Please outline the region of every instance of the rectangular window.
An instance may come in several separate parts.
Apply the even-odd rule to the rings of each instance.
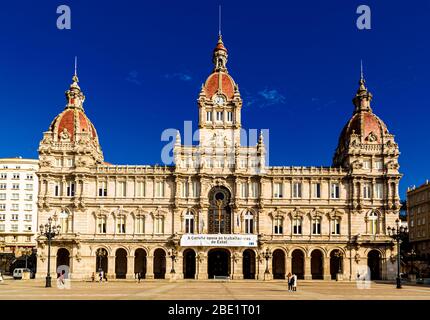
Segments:
[[[119,191],[119,197],[126,197],[126,182],[122,181],[118,183]]]
[[[363,198],[368,199],[372,198],[371,197],[371,184],[367,183],[366,182],[363,186]]]
[[[375,160],[375,169],[378,170],[382,170],[383,168],[383,162],[381,160],[377,160],[376,162]]]
[[[258,183],[256,182],[251,182],[250,187],[250,197],[255,198],[259,197],[258,196]]]
[[[59,183],[55,183],[54,188],[54,196],[56,196],[56,197],[60,196],[60,185]]]
[[[283,234],[283,219],[281,218],[275,218],[274,221],[274,234]]]
[[[340,197],[340,188],[338,183],[332,183],[331,186],[331,198],[334,199],[339,199]]]
[[[1,183],[0,186],[0,190],[5,190],[7,186],[6,183]]]
[[[25,204],[25,210],[27,211],[31,211],[32,209],[32,204]]]
[[[313,186],[314,198],[321,198],[321,184],[319,183],[314,183]]]
[[[20,178],[20,174],[18,173],[13,173],[12,179],[16,180]]]
[[[136,187],[137,188],[136,192],[136,196],[139,197],[144,197],[145,195],[145,182],[140,181],[142,182],[137,182]]]
[[[0,204],[0,211],[5,211],[6,209],[6,204]]]
[[[12,210],[14,211],[18,211],[19,209],[19,204],[12,204]]]
[[[164,181],[158,182],[156,182],[156,197],[160,197],[160,198],[164,197],[165,190],[164,185]]]
[[[198,181],[193,181],[192,186],[193,184],[193,197],[198,197],[200,196],[199,191],[199,185]]]
[[[125,234],[126,230],[125,222],[125,218],[124,216],[120,216],[118,217],[117,218],[117,233],[121,234]]]
[[[207,122],[212,122],[212,111],[208,111],[206,114],[206,118]]]
[[[221,111],[217,111],[216,114],[216,120],[219,121],[223,121],[223,112]]]
[[[19,190],[20,188],[19,189],[19,184],[15,184],[17,183],[13,184],[12,185],[12,189],[15,190]]]
[[[28,201],[32,201],[33,199],[33,195],[31,194],[26,194],[25,196],[25,200]]]
[[[0,176],[1,181],[2,180],[7,179],[7,174],[5,173],[1,173]]]
[[[137,216],[135,222],[135,233],[140,234],[144,234],[144,217],[142,216]]]
[[[0,224],[0,232],[5,232],[5,225],[4,224]]]
[[[293,185],[293,198],[301,198],[302,196],[302,183],[298,182],[294,182]]]
[[[241,196],[242,198],[246,198],[247,196],[247,183],[242,183],[241,186]]]
[[[164,221],[163,217],[156,217],[155,220],[155,230],[154,230],[156,234],[163,234],[164,232]]]
[[[281,183],[274,183],[273,188],[274,188],[273,193],[273,197],[276,198],[282,198],[283,196],[283,184]]]
[[[0,200],[6,200],[6,193],[0,193]]]
[[[5,214],[0,214],[0,221],[4,221],[5,219]]]
[[[383,197],[383,184],[381,183],[376,183],[375,188],[375,198],[378,199],[382,199]]]
[[[183,198],[187,198],[189,194],[189,185],[188,181],[186,181],[182,183],[182,196]]]
[[[297,235],[301,235],[302,233],[302,219],[300,218],[294,218],[293,221],[293,234]]]
[[[11,221],[18,221],[18,214],[12,214],[11,217]]]
[[[103,234],[107,233],[106,232],[106,217],[102,216],[97,218],[97,227],[98,233]]]
[[[227,111],[227,121],[229,122],[233,122],[233,113],[229,111],[228,113]]]
[[[12,198],[10,199],[15,200],[19,200],[19,193],[13,193],[12,196]]]
[[[70,197],[74,197],[75,195],[75,183],[70,181],[68,182],[67,183],[67,196]]]
[[[321,220],[318,218],[314,219],[313,218],[312,225],[312,234],[316,235],[320,235],[321,233]]]
[[[17,232],[18,230],[18,225],[16,224],[12,224],[11,227],[11,231],[13,232]]]
[[[370,167],[371,161],[369,160],[364,160],[363,163],[363,169],[370,169]]]
[[[33,189],[33,184],[26,184],[26,185],[25,189],[29,191],[32,191]]]
[[[331,220],[331,234],[334,235],[339,235],[340,233],[340,222],[338,218],[335,218]]]
[[[26,214],[24,219],[26,220],[24,221],[31,221],[32,219],[32,215],[30,214]]]
[[[62,159],[57,158],[56,160],[55,158],[55,166],[57,167],[61,167],[62,165]]]
[[[26,176],[26,180],[33,180],[33,175],[31,174],[27,174]]]
[[[106,181],[102,181],[100,182],[99,183],[98,192],[98,196],[101,197],[106,197],[107,195],[107,183]]]
[[[67,167],[73,167],[74,166],[74,162],[73,159],[67,159]]]
[[[24,227],[24,231],[27,232],[31,232],[32,230],[32,226],[30,225],[25,225]]]

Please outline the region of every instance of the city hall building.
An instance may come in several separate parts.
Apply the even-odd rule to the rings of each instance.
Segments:
[[[341,131],[331,167],[313,167],[271,166],[265,163],[267,152],[263,135],[259,135],[254,144],[245,146],[240,141],[242,102],[240,90],[227,69],[227,50],[220,36],[213,53],[213,70],[202,87],[197,100],[199,131],[199,145],[184,145],[179,132],[174,143],[174,165],[164,166],[134,165],[113,165],[105,162],[96,128],[84,112],[84,97],[75,72],[72,84],[66,92],[67,103],[65,108],[52,122],[39,145],[39,224],[46,224],[50,216],[54,224],[61,226],[61,233],[52,240],[51,266],[68,265],[72,279],[87,279],[102,268],[110,279],[133,278],[138,272],[147,279],[211,279],[219,277],[234,279],[284,279],[289,272],[297,274],[299,279],[334,279],[355,280],[358,273],[368,270],[367,276],[373,279],[389,279],[395,276],[396,248],[386,231],[388,226],[394,226],[400,207],[398,186],[401,176],[398,163],[399,148],[383,121],[374,114],[371,107],[372,94],[366,88],[363,75],[353,101],[352,116]],[[38,262],[38,277],[44,277],[48,258],[48,244],[44,235],[37,238]]]

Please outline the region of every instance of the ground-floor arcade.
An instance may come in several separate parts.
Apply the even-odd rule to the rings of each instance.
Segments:
[[[68,273],[72,279],[88,279],[97,274],[99,270],[103,270],[108,279],[131,279],[136,278],[138,274],[144,279],[212,279],[219,277],[228,277],[232,279],[253,279],[260,280],[285,279],[289,273],[296,274],[299,279],[332,280],[337,279],[354,280],[358,277],[366,277],[373,280],[382,279],[394,279],[396,273],[395,252],[393,247],[382,245],[363,246],[349,250],[346,245],[272,244],[268,243],[257,247],[176,247],[175,254],[172,258],[170,244],[162,243],[139,244],[133,243],[81,243],[77,245],[72,242],[54,243],[51,249],[51,273],[58,272],[60,266],[66,266]],[[45,277],[47,268],[47,245],[38,247],[38,270],[37,277]]]

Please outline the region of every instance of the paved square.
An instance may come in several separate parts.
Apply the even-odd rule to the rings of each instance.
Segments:
[[[71,289],[57,289],[56,280],[53,279],[52,288],[44,288],[44,280],[6,280],[0,284],[0,300],[20,299],[25,300],[40,299],[44,300],[57,299],[65,300],[74,299],[101,300],[105,299],[122,300],[205,300],[213,299],[220,300],[256,300],[260,299],[281,300],[318,300],[323,299],[334,300],[345,299],[358,300],[362,299],[373,300],[397,299],[402,300],[408,299],[413,300],[430,300],[430,287],[404,284],[402,289],[396,289],[394,283],[371,283],[369,289],[358,289],[355,282],[315,281],[298,281],[298,292],[288,292],[285,281],[271,281],[267,282],[247,280],[235,281],[220,281],[212,280],[204,281],[182,280],[174,282],[167,280],[146,280],[139,283],[132,281],[112,281],[105,283],[76,281],[71,283]]]

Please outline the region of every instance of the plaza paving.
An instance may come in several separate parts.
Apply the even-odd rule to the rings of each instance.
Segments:
[[[52,288],[44,288],[44,279],[36,280],[6,280],[0,284],[0,300],[27,300],[39,299],[43,300],[60,299],[68,300],[72,299],[101,300],[107,299],[112,300],[186,300],[190,299],[197,300],[207,300],[211,299],[222,300],[254,300],[258,299],[283,300],[331,300],[346,299],[357,300],[361,299],[372,300],[398,299],[405,300],[430,300],[430,287],[404,284],[402,289],[396,289],[394,283],[371,283],[369,289],[359,289],[355,282],[317,281],[298,281],[298,292],[288,292],[285,281],[254,281],[250,280],[236,281],[226,281],[210,280],[206,281],[186,280],[180,280],[173,282],[166,280],[146,280],[139,283],[132,281],[110,281],[106,283],[75,281],[71,283],[70,289],[58,289],[53,278]]]

